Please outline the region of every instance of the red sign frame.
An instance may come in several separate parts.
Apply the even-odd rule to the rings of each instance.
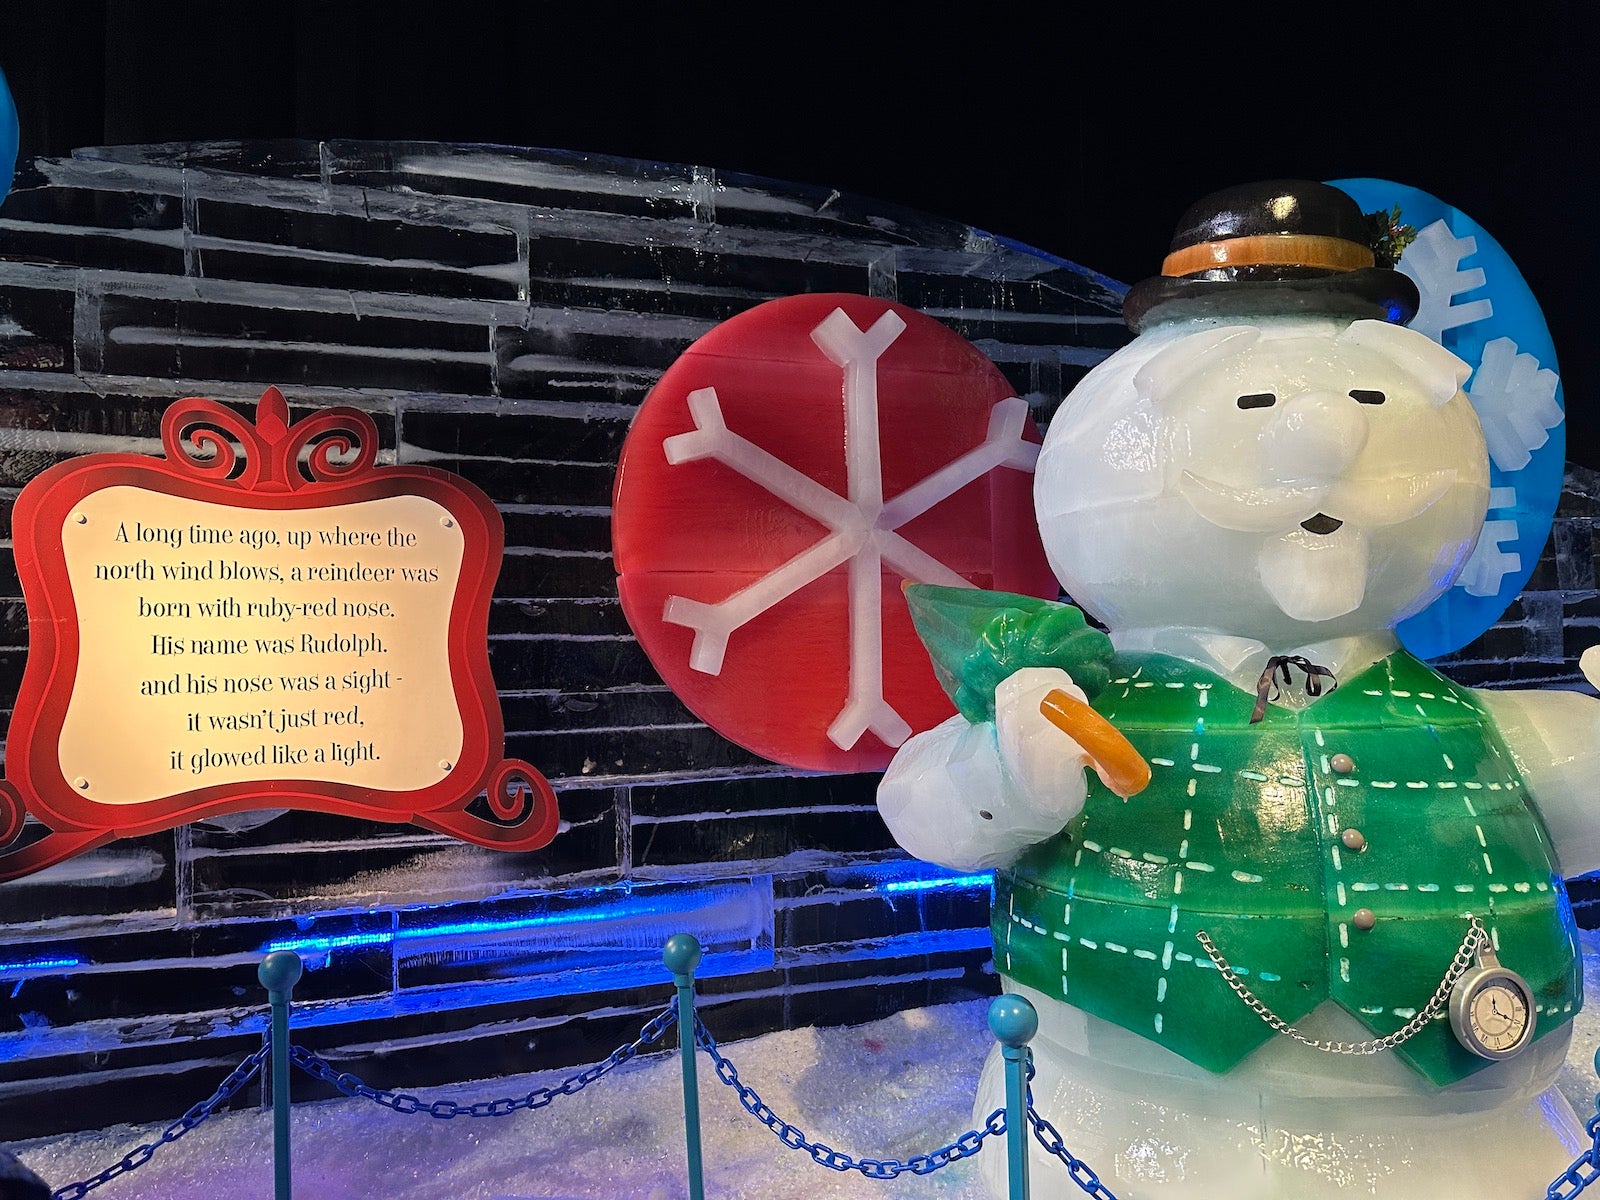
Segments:
[[[213,815],[262,808],[307,809],[385,822],[407,822],[505,852],[536,850],[553,840],[559,821],[555,793],[544,776],[527,762],[504,758],[504,724],[486,652],[489,605],[503,551],[503,521],[490,499],[468,482],[441,470],[417,466],[375,467],[379,433],[370,415],[350,407],[327,408],[291,424],[282,392],[269,387],[258,403],[254,424],[220,403],[202,398],[181,399],[165,410],[161,430],[166,459],[121,453],[90,455],[50,467],[24,487],[14,507],[13,534],[17,566],[29,615],[30,650],[7,741],[6,778],[0,782],[0,848],[17,840],[30,813],[50,832],[0,857],[0,881],[23,876],[118,838],[146,835]],[[385,792],[333,780],[275,779],[212,784],[133,803],[106,805],[84,796],[63,774],[57,749],[79,668],[80,627],[60,533],[74,506],[96,490],[127,485],[171,496],[247,510],[288,511],[328,508],[402,496],[422,496],[448,511],[462,530],[464,554],[448,621],[447,650],[454,695],[463,727],[462,753],[443,778],[428,787]],[[494,819],[466,810],[483,793]]]

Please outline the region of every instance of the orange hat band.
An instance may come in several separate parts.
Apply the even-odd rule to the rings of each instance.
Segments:
[[[1309,267],[1342,272],[1375,267],[1375,258],[1370,248],[1349,240],[1325,235],[1299,234],[1271,234],[1248,236],[1196,244],[1173,251],[1163,260],[1163,276],[1179,277],[1222,266],[1253,266],[1262,265]]]

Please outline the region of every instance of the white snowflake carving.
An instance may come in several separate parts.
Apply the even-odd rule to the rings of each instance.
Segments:
[[[1502,471],[1516,471],[1527,465],[1533,452],[1548,441],[1548,431],[1561,423],[1565,415],[1554,397],[1559,379],[1554,371],[1541,367],[1534,355],[1521,353],[1510,338],[1500,338],[1485,344],[1482,358],[1467,392],[1480,420],[1491,458]]]
[[[1556,399],[1557,373],[1541,367],[1534,355],[1520,353],[1512,339],[1502,337],[1486,343],[1467,392],[1478,417],[1493,464],[1502,472],[1515,472],[1529,465],[1533,451],[1547,443],[1549,431],[1564,419]],[[1478,250],[1475,237],[1455,237],[1443,219],[1422,229],[1397,266],[1417,285],[1421,304],[1409,327],[1442,344],[1444,332],[1493,317],[1493,304],[1487,297],[1454,304],[1457,298],[1486,285],[1486,272],[1481,268],[1462,269],[1460,263]],[[1521,572],[1522,556],[1512,548],[1520,538],[1515,512],[1485,522],[1477,543],[1455,584],[1474,597],[1498,596],[1508,578]],[[1501,487],[1492,490],[1489,510],[1515,508],[1515,488]]]
[[[1502,549],[1507,544],[1514,544],[1519,536],[1515,519],[1493,519],[1485,522],[1474,549],[1455,584],[1472,596],[1487,597],[1498,595],[1506,575],[1521,571],[1521,557],[1519,553]],[[1488,508],[1490,512],[1514,508],[1517,501],[1514,487],[1502,486],[1491,489]]]
[[[1396,268],[1416,284],[1420,298],[1419,308],[1409,327],[1441,342],[1444,331],[1491,317],[1493,310],[1491,300],[1479,299],[1460,304],[1451,304],[1455,297],[1485,285],[1486,277],[1482,268],[1459,269],[1461,260],[1476,252],[1476,239],[1472,237],[1457,238],[1452,233],[1442,218],[1424,228],[1404,252]]]
[[[844,372],[844,425],[848,497],[844,497],[727,428],[714,386],[697,389],[686,398],[696,429],[663,440],[664,455],[672,465],[708,458],[725,464],[828,529],[823,538],[793,558],[719,603],[707,603],[675,595],[666,600],[664,619],[695,631],[689,665],[707,674],[720,674],[730,636],[745,624],[842,563],[848,562],[849,644],[849,688],[846,702],[827,730],[831,742],[848,750],[869,730],[891,747],[901,745],[912,729],[884,697],[881,616],[883,563],[913,581],[966,587],[973,586],[941,561],[906,540],[897,529],[998,466],[1032,472],[1040,447],[1024,438],[1029,416],[1026,402],[1015,395],[994,405],[984,441],[886,502],[883,496],[876,362],[906,327],[894,311],[885,312],[868,330],[860,330],[842,309],[836,309],[810,332],[813,343]]]

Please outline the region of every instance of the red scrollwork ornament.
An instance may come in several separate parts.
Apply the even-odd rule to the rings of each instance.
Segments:
[[[496,850],[531,851],[548,844],[559,827],[556,794],[531,764],[504,757],[504,728],[486,651],[488,608],[503,549],[502,518],[483,492],[450,473],[420,466],[377,466],[379,434],[369,414],[343,406],[293,420],[278,388],[268,388],[251,422],[227,406],[201,397],[176,401],[162,417],[164,459],[128,454],[91,455],[60,464],[34,478],[17,499],[13,522],[17,564],[29,613],[30,652],[9,733],[0,805],[0,881],[31,873],[119,837],[140,836],[213,815],[252,809],[309,809],[386,822],[409,822]],[[228,555],[188,540],[182,529],[226,543]],[[135,544],[148,533],[162,534],[165,544]]]

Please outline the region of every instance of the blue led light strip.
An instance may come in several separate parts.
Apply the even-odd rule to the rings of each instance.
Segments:
[[[964,890],[989,887],[992,883],[992,873],[899,880],[889,882],[883,885],[881,890],[888,893],[945,889],[959,889]]]
[[[617,906],[608,906],[602,909],[499,921],[486,919],[401,928],[396,935],[398,941],[428,937],[501,932],[519,929],[618,919],[623,913]]]
[[[324,953],[332,950],[375,945],[389,945],[395,940],[394,930],[385,930],[368,933],[319,937],[288,938],[271,941],[262,949],[262,953],[290,950],[300,953]]]
[[[76,957],[62,957],[64,958],[34,959],[8,962],[0,960],[0,975],[16,972],[38,973],[55,969],[64,969],[77,967],[83,965],[83,959]]]
[[[615,920],[632,912],[623,905],[612,902],[594,908],[519,918],[485,919],[404,926],[396,930],[379,930],[341,935],[295,937],[275,939],[263,947],[263,952],[290,950],[302,953],[319,953],[339,949],[384,945],[400,941],[479,934],[496,934],[528,929]],[[678,911],[694,911],[700,903],[655,907],[652,915],[665,916]],[[703,904],[704,896],[696,894],[693,899]]]

